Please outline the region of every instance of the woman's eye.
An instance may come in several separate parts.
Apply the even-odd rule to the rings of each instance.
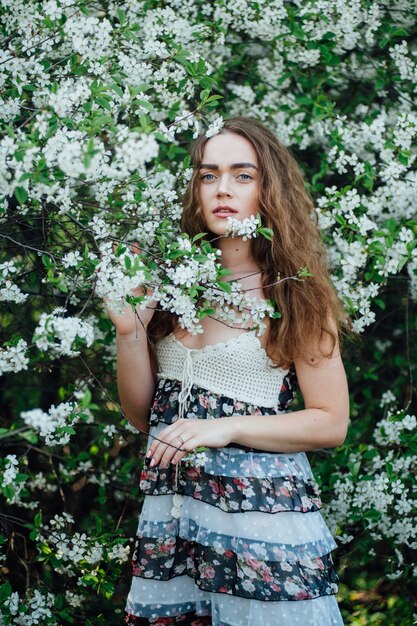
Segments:
[[[207,174],[205,174],[200,177],[200,180],[212,180],[212,178],[214,178],[214,175],[209,173]],[[208,177],[212,177],[211,179],[207,178]]]
[[[245,173],[242,173],[238,176],[243,177],[244,177],[243,180],[251,180],[252,178],[251,176]]]

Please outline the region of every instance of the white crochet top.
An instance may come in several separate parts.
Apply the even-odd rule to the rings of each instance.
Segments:
[[[254,332],[243,332],[225,342],[206,346],[200,349],[191,349],[184,346],[172,333],[158,342],[156,352],[159,369],[158,378],[166,378],[181,381],[182,387],[179,396],[179,412],[181,418],[184,414],[185,407],[191,393],[191,388],[193,384],[218,394],[234,399],[260,406],[278,408],[278,399],[283,380],[288,371],[274,366]]]

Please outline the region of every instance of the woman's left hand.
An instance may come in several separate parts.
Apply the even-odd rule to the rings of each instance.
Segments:
[[[225,447],[231,442],[234,430],[234,421],[232,417],[226,417],[209,420],[197,419],[180,419],[163,430],[153,442],[147,453],[147,457],[152,459],[150,466],[155,466],[159,464],[159,468],[165,468],[170,462],[176,464],[189,452],[200,446],[211,447]]]

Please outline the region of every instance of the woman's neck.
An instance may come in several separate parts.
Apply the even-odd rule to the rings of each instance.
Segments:
[[[252,256],[250,240],[243,241],[241,237],[222,237],[217,244],[222,253],[221,260],[222,265],[233,272],[231,278],[238,278],[244,275],[260,271],[260,269],[256,261]]]

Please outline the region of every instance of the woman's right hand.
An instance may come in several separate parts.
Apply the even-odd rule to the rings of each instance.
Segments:
[[[152,318],[156,307],[156,301],[149,301],[146,308],[140,308],[139,304],[136,307],[136,314],[131,305],[127,304],[122,308],[122,313],[113,312],[108,305],[108,299],[104,298],[104,301],[108,315],[115,326],[116,330],[119,335],[129,335],[138,331],[145,330]],[[144,292],[142,287],[137,287],[132,292],[133,297],[141,296]],[[140,250],[138,242],[134,242],[131,248],[132,253],[140,254]],[[117,245],[113,247],[114,252]]]

